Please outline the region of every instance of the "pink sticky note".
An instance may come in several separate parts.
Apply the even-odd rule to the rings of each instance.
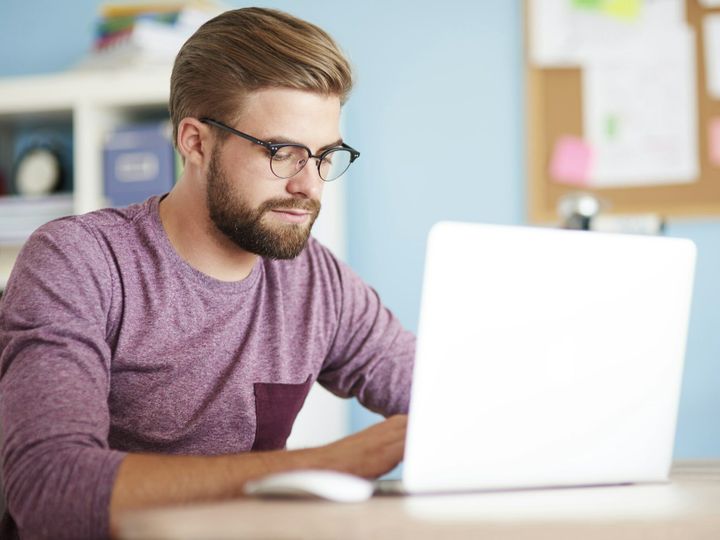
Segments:
[[[563,136],[558,139],[555,145],[550,164],[550,172],[551,178],[558,182],[571,185],[583,186],[587,186],[588,184],[592,155],[592,149],[585,141],[577,137],[569,136]]]
[[[708,139],[709,143],[709,154],[710,162],[715,165],[720,166],[720,117],[711,118],[709,125],[709,135]]]

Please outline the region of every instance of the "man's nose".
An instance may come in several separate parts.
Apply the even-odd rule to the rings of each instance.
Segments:
[[[324,183],[319,174],[318,164],[317,158],[314,157],[309,159],[301,171],[287,180],[286,188],[288,192],[294,195],[302,195],[312,199],[319,199]]]

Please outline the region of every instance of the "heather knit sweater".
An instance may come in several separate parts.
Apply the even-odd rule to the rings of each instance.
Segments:
[[[127,452],[212,455],[282,448],[311,384],[316,380],[340,397],[356,396],[366,407],[387,415],[407,411],[415,340],[382,305],[376,293],[318,242],[311,239],[301,255],[290,261],[259,260],[247,278],[238,282],[220,282],[190,267],[172,248],[158,216],[159,196],[118,211],[109,209],[50,222],[34,233],[21,252],[0,305],[0,419],[4,438],[2,460],[8,515],[4,516],[1,538],[102,538],[108,535],[108,507],[116,472]]]

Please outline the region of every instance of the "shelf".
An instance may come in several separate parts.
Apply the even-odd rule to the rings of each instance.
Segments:
[[[74,203],[72,194],[56,194],[51,196],[41,197],[30,197],[12,196],[0,197],[0,245],[7,246],[18,246],[25,242],[33,231],[48,221],[69,215],[74,214]]]
[[[73,192],[36,199],[28,199],[16,196],[0,197],[0,289],[5,284],[19,247],[34,229],[48,221],[64,215],[84,213],[107,206],[103,191],[102,162],[102,148],[107,133],[122,125],[149,119],[154,120],[168,117],[167,104],[169,93],[171,65],[163,65],[150,68],[83,71],[79,70],[52,74],[15,77],[0,79],[0,168],[10,185],[14,162],[25,140],[34,136],[54,133],[63,138],[71,167],[72,177],[65,187]]]
[[[46,75],[41,75],[7,78],[0,80],[0,118],[30,114],[35,116],[60,111],[72,111],[84,104],[96,106],[129,106],[166,105],[169,95],[170,65],[152,69],[133,70],[77,71]]]

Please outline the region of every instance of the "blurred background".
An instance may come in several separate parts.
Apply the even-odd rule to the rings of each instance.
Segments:
[[[363,155],[324,208],[330,217],[318,231],[380,295],[388,307],[414,332],[417,328],[425,239],[432,224],[443,219],[505,224],[559,224],[564,217],[555,213],[556,191],[542,177],[552,159],[559,184],[566,188],[630,189],[640,194],[630,213],[661,216],[666,234],[695,240],[699,254],[675,454],[676,458],[720,457],[720,425],[715,416],[720,409],[720,333],[717,329],[720,295],[720,223],[713,209],[664,212],[673,192],[649,191],[650,204],[643,205],[643,186],[604,185],[608,177],[582,166],[589,139],[567,127],[549,125],[542,104],[562,110],[578,106],[562,96],[553,103],[549,91],[564,84],[563,63],[582,60],[552,57],[572,42],[538,44],[533,66],[526,64],[526,2],[514,0],[379,1],[318,0],[299,2],[276,0],[250,4],[285,10],[329,30],[350,58],[356,72],[356,87],[344,111],[344,138]],[[0,227],[6,227],[5,239],[0,231],[0,259],[7,274],[23,232],[6,233],[25,215],[56,211],[86,211],[105,204],[120,204],[140,194],[116,193],[110,179],[101,177],[102,159],[86,153],[101,152],[105,160],[114,159],[107,138],[133,128],[137,137],[159,136],[142,132],[148,119],[162,123],[162,90],[128,86],[125,94],[147,92],[148,108],[141,97],[124,105],[116,85],[110,113],[101,108],[94,85],[99,73],[136,68],[121,47],[113,49],[112,26],[102,26],[101,15],[123,14],[100,0],[1,0],[0,5],[0,169],[4,179],[5,203],[0,202]],[[548,15],[561,4],[568,13],[630,27],[643,24],[644,2],[610,2],[616,11],[597,12],[602,2],[561,0],[543,5]],[[17,171],[29,153],[45,150],[62,174],[48,174],[47,186],[17,180]],[[676,180],[691,185],[690,175],[720,176],[692,160],[692,151],[706,157],[704,134],[693,148],[667,166],[683,165],[674,178],[655,177],[665,190]],[[45,189],[71,197],[28,212],[17,195]],[[166,56],[174,44],[150,24],[144,35],[148,55]],[[357,430],[377,418],[353,405],[341,411],[341,429]],[[682,129],[697,127],[694,108],[687,106],[672,121]],[[70,72],[78,75],[57,85],[25,77]],[[53,96],[66,91],[66,83],[75,89],[75,105],[52,104]],[[105,130],[90,143],[77,140],[80,130]],[[43,160],[31,155],[25,166],[31,171],[43,167]],[[569,134],[559,147],[553,129]],[[228,0],[222,4],[229,8],[251,5]],[[89,55],[93,48],[105,47],[104,54]],[[129,120],[130,128],[118,126],[117,119]],[[142,174],[142,164],[126,173]],[[685,13],[686,2],[673,2]],[[698,0],[686,0],[697,11]]]

